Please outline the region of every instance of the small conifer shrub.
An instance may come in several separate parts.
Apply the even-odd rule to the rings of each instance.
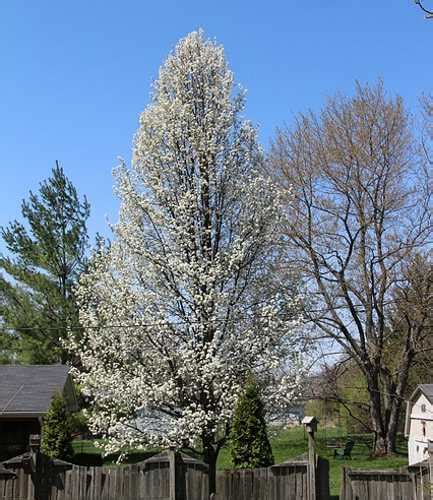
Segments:
[[[72,453],[71,439],[70,422],[65,401],[62,394],[58,393],[54,396],[46,415],[43,420],[42,429],[42,439],[41,452],[52,458],[67,459],[71,457]]]
[[[251,378],[247,384],[244,392],[239,399],[235,413],[230,438],[231,454],[233,463],[236,468],[250,468],[267,467],[274,464],[274,460],[271,447],[267,433],[267,427],[265,419],[265,408],[260,396],[260,390],[256,382]]]

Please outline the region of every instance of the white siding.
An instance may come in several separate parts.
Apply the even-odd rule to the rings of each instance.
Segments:
[[[418,418],[425,420],[433,420],[433,409],[432,405],[424,395],[425,394],[420,394],[419,396],[412,404],[411,418],[414,419]],[[425,410],[423,413],[422,408],[425,404]]]
[[[412,465],[421,461],[427,458],[427,450],[428,440],[433,440],[433,406],[423,394],[420,394],[419,397],[412,402],[412,408],[410,416],[410,429],[408,445],[409,465]]]

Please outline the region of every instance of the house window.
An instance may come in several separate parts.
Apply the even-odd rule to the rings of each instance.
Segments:
[[[426,406],[427,405],[423,404],[421,406],[421,412],[426,412]]]
[[[423,437],[427,436],[426,435],[426,422],[422,422],[422,429]]]

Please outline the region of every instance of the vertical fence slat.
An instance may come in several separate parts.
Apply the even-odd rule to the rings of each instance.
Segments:
[[[73,465],[68,471],[63,465],[56,471],[54,466],[47,463],[44,469],[42,483],[47,493],[46,500],[133,500],[168,499],[170,494],[169,484],[170,470],[167,455],[159,460],[121,467],[85,467]],[[309,480],[310,472],[308,462],[290,462],[269,468],[249,470],[219,471],[217,475],[217,500],[307,500],[310,489]],[[176,500],[208,500],[208,475],[206,466],[179,454],[179,462],[176,466],[179,480],[176,490]],[[0,480],[0,500],[5,500],[5,494],[9,500],[16,500],[17,495],[22,500],[34,500],[34,490],[31,475],[26,473],[20,467],[17,471],[17,478],[13,481]]]

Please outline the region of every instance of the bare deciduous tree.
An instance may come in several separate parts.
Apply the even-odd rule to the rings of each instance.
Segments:
[[[429,181],[425,162],[418,156],[409,117],[400,98],[389,98],[380,83],[372,87],[357,85],[355,96],[350,98],[339,95],[329,100],[321,113],[300,115],[293,128],[279,131],[270,154],[269,167],[282,186],[295,191],[290,208],[294,214],[287,227],[288,259],[297,263],[311,292],[315,294],[318,307],[305,309],[305,317],[356,362],[365,377],[370,400],[371,419],[376,436],[374,452],[379,455],[394,452],[398,424],[409,371],[427,329],[431,297],[424,295],[414,303],[413,293],[408,293],[415,254],[422,256],[426,253],[432,231]],[[399,348],[390,361],[388,354],[392,335],[392,319],[396,301],[401,311],[405,311],[404,320],[399,322]]]
[[[422,0],[415,0],[415,2],[425,14],[425,17],[428,19],[433,19],[433,11],[426,8],[421,1]]]

